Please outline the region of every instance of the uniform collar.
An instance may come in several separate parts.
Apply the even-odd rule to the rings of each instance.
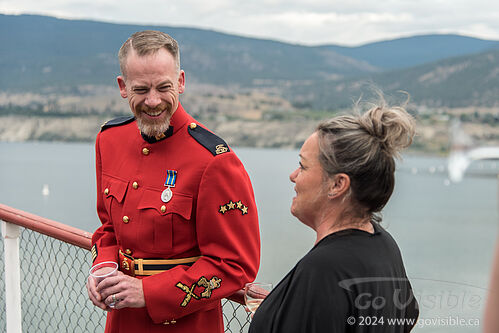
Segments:
[[[177,109],[173,115],[170,123],[170,127],[173,127],[173,131],[172,134],[173,134],[180,130],[189,120],[190,119],[188,114],[187,113],[183,108],[180,102]]]
[[[170,125],[168,129],[163,133],[159,135],[155,136],[148,136],[142,132],[140,133],[142,137],[146,142],[150,143],[154,143],[160,141],[173,135],[174,129],[171,125]]]
[[[174,113],[170,121],[170,125],[168,129],[162,134],[154,137],[145,135],[144,133],[140,133],[142,137],[146,142],[150,143],[154,143],[165,139],[171,136],[183,127],[184,125],[189,119],[187,114],[179,102],[178,108]]]

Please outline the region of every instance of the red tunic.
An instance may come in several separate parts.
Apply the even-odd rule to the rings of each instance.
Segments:
[[[242,164],[233,152],[221,150],[217,154],[198,142],[189,132],[189,124],[198,123],[179,106],[171,121],[174,134],[151,144],[142,138],[135,121],[108,128],[100,132],[96,141],[97,210],[102,226],[95,231],[92,240],[96,249],[94,264],[103,261],[118,261],[118,249],[126,251],[136,258],[156,258],[169,259],[202,256],[192,266],[182,265],[152,276],[142,277],[146,307],[138,309],[128,308],[109,311],[105,332],[224,332],[221,300],[238,290],[256,277],[260,258],[260,245],[257,210],[250,180]],[[171,188],[173,195],[170,201],[164,202],[161,198],[168,170],[177,171],[175,185]],[[206,280],[210,286],[206,289]]]

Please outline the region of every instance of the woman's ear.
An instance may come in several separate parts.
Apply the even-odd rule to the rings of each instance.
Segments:
[[[350,187],[350,179],[348,175],[344,173],[339,173],[334,175],[329,181],[329,185],[328,198],[337,198],[342,196],[349,191]]]

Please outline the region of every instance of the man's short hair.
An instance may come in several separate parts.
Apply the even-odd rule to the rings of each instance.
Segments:
[[[135,33],[129,37],[121,47],[118,54],[118,57],[122,74],[126,77],[126,60],[131,48],[140,56],[148,55],[156,52],[162,48],[166,49],[171,54],[175,60],[175,64],[179,73],[180,69],[180,53],[177,41],[169,35],[160,31],[150,30],[143,30]]]

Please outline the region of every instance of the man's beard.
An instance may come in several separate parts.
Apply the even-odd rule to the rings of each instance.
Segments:
[[[170,125],[170,121],[172,116],[172,112],[170,107],[163,103],[151,110],[147,107],[143,105],[138,108],[136,115],[137,124],[141,133],[145,134],[146,136],[155,137],[160,135],[167,131]],[[164,110],[163,112],[167,114],[160,117],[166,117],[161,120],[161,123],[158,118],[158,120],[151,120],[147,118],[143,113],[149,111],[146,113],[154,113],[160,110]]]

